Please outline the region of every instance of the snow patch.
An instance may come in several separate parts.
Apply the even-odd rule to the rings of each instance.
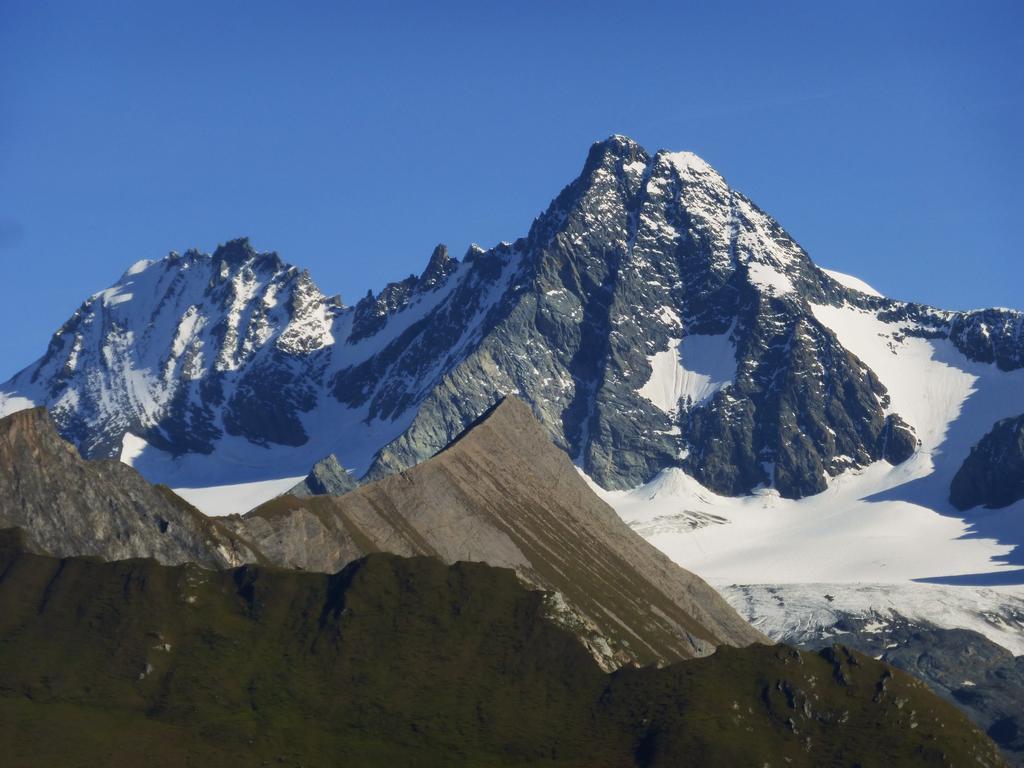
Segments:
[[[639,160],[623,165],[623,169],[628,172],[638,174],[642,174],[646,169],[645,163]]]
[[[174,492],[208,515],[219,516],[234,514],[243,514],[268,500],[285,493],[302,480],[304,475],[291,477],[230,485],[189,488],[180,487],[173,488]]]
[[[688,407],[704,402],[720,390],[732,383],[736,374],[735,350],[728,334],[716,335],[691,335],[681,339],[669,339],[668,349],[647,357],[652,369],[651,377],[637,392],[667,414],[676,413],[681,400]]]
[[[845,287],[855,290],[870,296],[878,297],[882,297],[883,295],[867,283],[858,278],[838,271],[822,268],[820,270]]]
[[[748,264],[748,273],[751,283],[771,295],[778,296],[794,292],[794,286],[788,277],[782,272],[773,266],[757,261],[751,260]]]
[[[123,277],[128,277],[142,273],[155,262],[151,260],[144,259],[137,261],[126,270]]]
[[[666,305],[661,307],[658,313],[658,318],[665,324],[671,326],[682,327],[682,322],[679,316],[671,306]]]
[[[688,175],[692,173],[702,174],[713,173],[717,174],[709,164],[693,152],[685,151],[665,153],[664,157],[682,174]]]
[[[889,410],[898,414],[912,426],[922,443],[921,451],[930,455],[945,470],[955,472],[972,447],[998,420],[1024,412],[1024,370],[1005,372],[992,365],[968,360],[948,339],[928,339],[907,335],[908,325],[880,321],[875,313],[849,306],[810,305],[814,316],[834,332],[842,345],[872,369],[886,388],[891,399]]]
[[[971,530],[967,522],[910,500],[878,498],[882,492],[928,474],[931,464],[917,456],[897,468],[881,461],[861,470],[851,470],[833,479],[824,493],[798,500],[783,499],[774,489],[759,489],[749,496],[729,497],[714,493],[677,467],[664,470],[648,483],[630,491],[607,491],[591,481],[591,488],[617,511],[621,518],[636,529],[653,532],[646,539],[680,565],[713,583],[733,584],[843,582],[898,583],[916,579],[978,573],[1009,574],[1019,570],[996,560],[1014,549],[991,538],[966,538]],[[683,511],[723,519],[726,523],[682,532],[659,529],[656,521]]]
[[[36,407],[36,403],[32,400],[17,394],[0,392],[0,418],[8,416],[16,412]]]
[[[125,286],[119,284],[95,294],[93,298],[102,300],[104,306],[109,307],[115,306],[130,301],[133,297],[132,293],[124,291]]]
[[[129,432],[124,435],[122,439],[122,445],[119,457],[120,461],[129,466],[133,466],[133,462],[150,446],[144,439]]]

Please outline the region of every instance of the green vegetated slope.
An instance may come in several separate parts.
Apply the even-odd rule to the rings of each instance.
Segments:
[[[218,766],[222,765],[385,766],[796,766],[1000,765],[995,747],[958,712],[910,678],[866,657],[835,648],[814,655],[779,646],[722,647],[712,656],[663,668],[629,668],[605,675],[573,636],[546,619],[547,597],[523,587],[512,571],[476,563],[444,564],[432,558],[371,554],[331,576],[250,566],[224,572],[138,560],[105,563],[91,558],[58,559],[24,552],[13,532],[0,535],[0,736],[6,766]]]

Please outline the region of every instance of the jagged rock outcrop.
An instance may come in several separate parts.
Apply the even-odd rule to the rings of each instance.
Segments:
[[[0,527],[18,527],[24,531],[26,544],[31,550],[61,556],[90,555],[112,560],[146,556],[167,564],[194,562],[210,567],[229,567],[258,559],[256,552],[237,536],[183,501],[167,488],[150,486],[134,469],[113,460],[84,461],[73,446],[61,439],[44,408],[22,410],[0,420]]]
[[[608,667],[624,661],[669,661],[708,654],[719,644],[745,645],[761,639],[708,584],[679,567],[633,532],[591,491],[565,454],[554,447],[526,405],[510,396],[441,453],[413,469],[362,486],[343,496],[282,496],[241,517],[225,518],[224,523],[257,546],[273,562],[288,567],[332,573],[365,554],[382,550],[402,555],[431,555],[445,562],[478,561],[514,569],[527,584],[560,595],[593,631],[583,633],[592,650],[599,651],[603,639],[611,645],[602,660]]]
[[[958,509],[963,511],[981,505],[991,508],[1003,508],[1024,498],[1024,415],[1000,421],[980,441],[972,450],[952,480],[950,491],[950,501]]]
[[[305,479],[289,490],[290,495],[300,496],[323,495],[341,495],[357,487],[358,483],[338,461],[333,454],[316,463]]]

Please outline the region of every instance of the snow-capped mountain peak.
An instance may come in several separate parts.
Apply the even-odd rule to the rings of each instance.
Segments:
[[[884,461],[900,464],[916,451],[921,428],[888,393],[894,383],[848,346],[848,335],[822,307],[868,313],[899,338],[948,339],[965,361],[992,362],[1005,371],[1022,367],[1021,315],[1013,312],[949,313],[886,299],[848,278],[820,270],[780,225],[692,152],[648,151],[625,136],[613,136],[592,146],[580,175],[560,193],[523,238],[487,249],[472,246],[460,262],[437,246],[421,271],[347,306],[325,295],[307,274],[239,238],[207,254],[191,251],[133,265],[114,286],[90,298],[56,334],[45,357],[0,387],[0,409],[45,402],[62,430],[88,456],[127,456],[152,479],[189,489],[235,482],[262,483],[252,499],[290,486],[331,453],[354,475],[378,476],[413,465],[441,449],[499,398],[512,392],[527,400],[556,443],[605,489],[627,489],[646,483],[666,468],[679,468],[717,494],[735,495],[766,487],[793,498],[821,493],[839,475]]]

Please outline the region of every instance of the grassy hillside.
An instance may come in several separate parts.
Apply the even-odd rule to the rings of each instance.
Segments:
[[[435,559],[372,555],[331,576],[251,566],[223,572],[137,560],[110,563],[84,558],[62,560],[24,553],[9,532],[0,540],[0,736],[7,766],[201,766],[238,765],[337,766],[546,766],[943,765],[999,765],[996,749],[961,715],[907,676],[840,648],[813,655],[781,647],[720,648],[712,657],[669,666],[603,673],[574,637],[545,619],[546,596],[523,588],[512,571],[469,562],[446,566]]]

